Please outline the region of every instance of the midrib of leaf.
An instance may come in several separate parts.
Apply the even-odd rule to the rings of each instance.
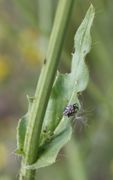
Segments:
[[[85,36],[88,25],[89,25],[90,18],[89,16],[89,20],[87,22],[86,28],[81,39],[80,48],[81,53],[82,51],[82,47],[84,43],[83,44]],[[78,61],[80,64],[80,57]]]

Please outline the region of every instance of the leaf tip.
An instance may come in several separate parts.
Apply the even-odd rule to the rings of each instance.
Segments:
[[[89,9],[89,11],[93,14],[95,14],[95,9],[92,3],[91,2]]]

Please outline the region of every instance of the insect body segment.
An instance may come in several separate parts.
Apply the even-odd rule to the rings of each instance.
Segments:
[[[67,105],[64,110],[63,114],[64,116],[68,116],[68,117],[72,116],[78,112],[79,108],[78,104],[76,103],[72,105]]]

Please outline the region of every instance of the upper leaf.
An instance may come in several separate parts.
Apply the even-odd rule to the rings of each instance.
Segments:
[[[74,43],[75,51],[73,55],[72,60],[71,73],[67,74],[62,74],[58,73],[55,80],[52,90],[51,96],[48,105],[43,125],[40,141],[40,148],[39,146],[40,155],[35,163],[29,166],[26,167],[32,169],[37,169],[41,167],[47,166],[55,162],[57,155],[59,151],[69,140],[71,138],[72,130],[70,123],[70,119],[68,117],[64,117],[63,115],[63,111],[66,105],[68,104],[72,104],[76,102],[80,105],[79,101],[77,96],[78,92],[82,92],[86,87],[88,82],[88,79],[89,75],[87,67],[85,63],[85,58],[86,54],[90,51],[91,45],[91,40],[90,31],[91,27],[94,17],[94,9],[92,5],[91,5],[89,9],[86,14],[86,15],[77,32],[74,39]],[[53,135],[49,138],[49,142],[48,140],[48,136],[43,136],[43,131],[44,131],[51,132],[52,134]]]
[[[53,86],[45,117],[41,134],[40,141],[39,152],[39,156],[37,160],[34,164],[30,165],[25,168],[32,169],[37,169],[41,167],[47,166],[55,162],[58,153],[63,146],[70,140],[72,132],[72,129],[70,124],[70,120],[68,117],[64,117],[63,115],[63,111],[66,105],[69,104],[78,103],[80,108],[80,104],[77,96],[78,92],[82,92],[86,87],[88,82],[88,77],[89,75],[87,67],[85,63],[85,58],[86,54],[90,51],[91,45],[91,40],[90,31],[91,27],[94,17],[94,9],[92,5],[91,5],[89,9],[86,14],[86,15],[77,32],[74,39],[74,43],[75,51],[72,57],[72,60],[71,73],[67,74],[61,74],[58,72]],[[34,98],[29,98],[29,109],[27,114],[19,121],[17,129],[17,151],[15,151],[19,154],[24,154],[23,149],[26,130],[29,118],[30,111],[33,99]]]

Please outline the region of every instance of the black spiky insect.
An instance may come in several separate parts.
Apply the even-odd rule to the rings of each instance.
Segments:
[[[69,105],[66,106],[63,113],[64,116],[69,116],[67,117],[73,116],[78,112],[79,108],[78,104],[76,102],[75,104]]]

